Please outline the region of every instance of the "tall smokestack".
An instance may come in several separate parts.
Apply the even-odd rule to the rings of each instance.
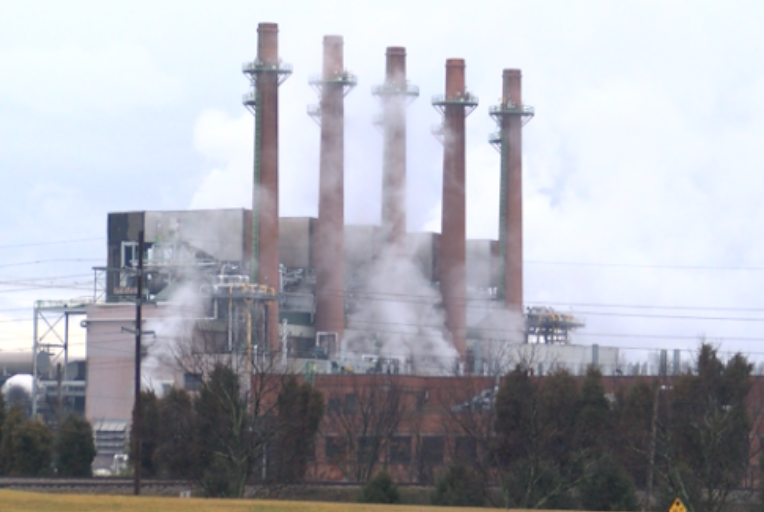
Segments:
[[[416,86],[409,85],[406,79],[406,51],[404,47],[388,47],[386,54],[386,75],[385,84],[373,88],[373,93],[382,99],[383,113],[382,123],[383,135],[382,229],[384,242],[398,249],[403,248],[405,244],[406,224],[406,114],[405,110],[409,99],[417,98],[419,92]]]
[[[465,187],[465,119],[477,105],[477,99],[465,91],[465,64],[463,59],[447,59],[446,64],[445,96],[433,98],[433,105],[444,114],[443,135],[444,150],[443,173],[442,223],[439,253],[439,267],[438,271],[447,325],[455,348],[463,359],[466,353],[466,214]]]
[[[278,25],[274,23],[259,23],[258,28],[258,49],[256,61],[243,64],[243,71],[250,79],[253,90],[244,97],[243,103],[255,117],[254,181],[253,185],[250,281],[272,287],[275,293],[279,293],[279,254],[278,249],[279,231],[278,182],[278,87],[291,73],[291,66],[281,64],[278,54]],[[278,350],[279,345],[278,326],[278,300],[268,301],[266,308],[266,339],[271,350]]]
[[[496,120],[501,130],[491,141],[499,145],[501,156],[500,202],[500,216],[499,239],[501,270],[498,291],[499,297],[509,310],[523,314],[523,284],[522,181],[522,127],[534,114],[533,108],[522,104],[521,73],[520,69],[504,69],[502,79],[502,95],[501,104],[490,108],[490,113]]]
[[[324,37],[323,74],[310,82],[320,93],[320,107],[309,112],[320,119],[321,131],[319,193],[319,210],[315,240],[316,294],[316,332],[320,333],[336,333],[336,340],[332,341],[330,334],[324,347],[331,353],[337,350],[343,337],[345,324],[344,311],[344,97],[357,82],[355,77],[345,71],[343,59],[343,37],[333,35]]]

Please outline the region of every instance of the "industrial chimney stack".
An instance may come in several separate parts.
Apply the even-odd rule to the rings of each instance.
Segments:
[[[258,28],[258,49],[256,61],[243,64],[243,71],[250,79],[253,90],[244,96],[243,102],[255,118],[254,180],[253,185],[250,281],[271,287],[275,293],[279,293],[279,260],[278,243],[279,239],[278,174],[278,87],[291,73],[291,67],[281,63],[278,54],[278,26],[274,23],[259,23]],[[266,334],[268,345],[272,350],[278,350],[278,301],[274,300],[267,303]]]
[[[321,130],[319,190],[319,211],[314,242],[316,277],[316,329],[319,343],[331,355],[338,350],[344,333],[345,322],[344,311],[344,97],[357,83],[356,77],[344,71],[343,40],[341,36],[331,35],[324,38],[323,74],[311,79],[310,84],[320,93],[320,106],[309,108],[309,114],[320,122]]]
[[[489,110],[499,126],[500,130],[490,141],[499,147],[501,155],[500,201],[500,225],[499,229],[500,265],[501,271],[498,295],[509,310],[523,314],[523,269],[522,196],[522,126],[534,116],[533,108],[522,104],[521,71],[517,69],[505,69],[503,72],[501,105],[492,106]]]
[[[380,97],[382,101],[383,156],[382,213],[383,242],[399,250],[405,246],[406,223],[406,105],[419,95],[418,87],[408,84],[406,77],[406,51],[404,47],[388,47],[386,54],[386,78],[384,84],[374,87],[373,94]]]
[[[442,225],[440,241],[438,273],[446,319],[454,347],[463,359],[466,354],[466,213],[465,188],[465,119],[476,107],[478,103],[477,98],[465,91],[465,64],[463,59],[447,59],[446,64],[446,74],[445,95],[433,98],[433,106],[443,114],[443,142],[444,146],[443,169]]]

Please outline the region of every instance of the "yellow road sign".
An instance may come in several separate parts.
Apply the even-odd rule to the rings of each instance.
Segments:
[[[685,506],[681,500],[677,497],[674,501],[670,508],[668,512],[687,512],[687,510]]]

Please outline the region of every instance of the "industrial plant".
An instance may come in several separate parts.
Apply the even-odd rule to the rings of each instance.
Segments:
[[[40,304],[34,319],[43,314],[76,315],[87,331],[87,381],[84,393],[84,412],[95,428],[99,459],[106,462],[123,448],[134,400],[135,329],[142,335],[141,365],[143,385],[161,391],[169,385],[196,391],[212,364],[223,361],[234,367],[245,383],[256,372],[274,371],[295,373],[320,384],[322,376],[398,375],[410,382],[497,378],[519,364],[540,376],[560,367],[581,375],[590,364],[599,365],[608,375],[620,370],[618,348],[572,345],[570,333],[584,326],[583,320],[545,307],[526,307],[523,297],[522,130],[536,112],[523,102],[520,69],[505,69],[501,75],[501,102],[487,109],[499,129],[487,139],[500,152],[499,227],[498,240],[467,240],[465,186],[469,176],[465,156],[465,122],[478,106],[478,98],[468,90],[465,60],[446,59],[443,93],[432,96],[432,105],[443,121],[434,131],[444,147],[441,233],[407,232],[407,108],[420,96],[419,88],[407,80],[406,49],[397,45],[386,48],[385,81],[371,90],[380,101],[383,162],[381,225],[346,225],[344,213],[344,100],[359,80],[345,68],[342,36],[324,36],[322,72],[309,80],[320,101],[306,110],[319,124],[320,154],[316,155],[319,189],[317,218],[279,216],[279,86],[293,71],[279,56],[277,24],[261,23],[258,27],[257,57],[242,67],[251,87],[242,104],[253,114],[255,127],[251,209],[113,212],[107,216],[107,261],[97,269],[92,302]],[[42,376],[41,355],[52,352],[36,331],[34,374]]]

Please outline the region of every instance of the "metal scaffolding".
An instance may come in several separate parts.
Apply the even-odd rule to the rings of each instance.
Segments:
[[[53,358],[63,356],[63,381],[67,381],[67,368],[69,349],[70,316],[80,316],[86,314],[88,306],[95,302],[90,297],[70,300],[37,300],[34,305],[33,326],[33,372],[32,397],[32,416],[36,418],[38,411],[38,400],[39,396],[38,383],[39,376],[38,357],[39,353],[46,353]]]

